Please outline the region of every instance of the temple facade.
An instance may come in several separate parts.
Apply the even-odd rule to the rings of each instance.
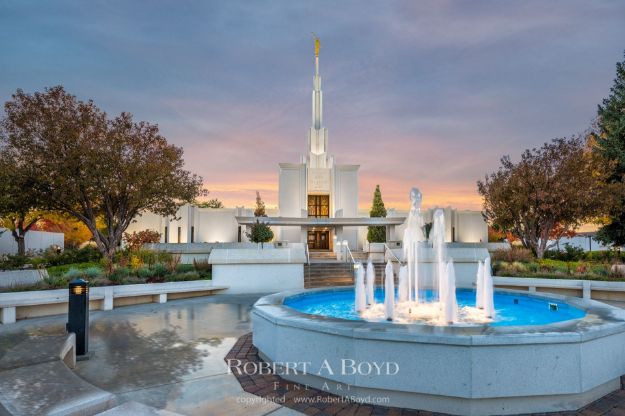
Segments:
[[[385,226],[387,241],[400,240],[406,213],[390,209],[386,218],[370,218],[367,213],[358,212],[359,165],[338,164],[329,152],[328,130],[323,126],[323,97],[319,64],[319,40],[315,38],[315,53],[312,95],[312,120],[307,135],[307,150],[298,163],[279,163],[279,198],[277,210],[267,210],[267,216],[261,220],[271,226],[276,240],[284,242],[306,242],[310,250],[327,251],[336,250],[338,243],[346,244],[353,250],[361,250],[366,247],[367,226]],[[253,211],[242,207],[221,209],[200,208],[192,205],[186,205],[180,208],[176,221],[146,212],[129,227],[129,232],[146,229],[160,231],[163,243],[220,242],[246,242],[246,229],[256,221]],[[484,243],[488,241],[487,227],[479,211],[461,211],[449,208],[444,208],[447,226],[446,239],[450,242]],[[431,218],[433,209],[424,211],[424,218]]]

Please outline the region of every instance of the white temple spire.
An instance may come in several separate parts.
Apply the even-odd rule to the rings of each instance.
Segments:
[[[323,95],[321,89],[321,79],[319,71],[319,57],[320,41],[316,36],[314,37],[315,45],[315,73],[313,79],[312,104],[312,124],[308,134],[308,145],[309,151],[308,160],[312,168],[328,168],[332,164],[327,154],[327,148],[328,142],[327,133],[327,129],[322,127],[323,111]]]

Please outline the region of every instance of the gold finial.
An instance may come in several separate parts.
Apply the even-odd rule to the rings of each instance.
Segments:
[[[315,56],[317,57],[319,56],[320,42],[319,38],[313,32],[312,34],[314,38],[315,46]]]

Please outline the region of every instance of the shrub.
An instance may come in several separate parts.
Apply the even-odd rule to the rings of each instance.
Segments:
[[[193,264],[178,264],[175,268],[175,272],[178,273],[192,272],[195,271],[195,268]]]
[[[566,261],[579,261],[585,257],[585,253],[584,249],[580,247],[574,246],[568,243],[564,243],[563,250],[549,250],[545,252],[544,258]]]
[[[151,278],[155,276],[155,272],[154,270],[147,267],[142,267],[137,270],[137,274],[140,278],[147,279]]]
[[[165,278],[165,281],[186,281],[197,280],[201,279],[200,275],[197,272],[193,271],[190,271],[182,273],[177,273],[169,275]]]
[[[157,264],[158,256],[158,252],[153,250],[143,249],[136,251],[135,256],[140,259],[142,265],[143,264],[149,266],[147,267],[152,267],[156,262]]]
[[[56,276],[52,275],[48,275],[50,276],[44,278],[43,280],[45,284],[49,286],[51,288],[62,288],[67,287],[70,280],[63,276],[56,275]]]
[[[18,255],[6,254],[0,262],[0,270],[6,270],[17,269],[21,268],[27,264],[32,262],[32,259],[30,257],[23,255]]]
[[[103,271],[102,269],[98,267],[93,266],[83,270],[83,275],[89,279],[95,279],[103,275]]]
[[[46,250],[43,254],[43,259],[46,264],[50,266],[55,266],[76,263],[95,262],[99,261],[102,257],[101,253],[94,246],[86,246],[79,249],[69,249],[65,250],[60,253],[53,249]]]
[[[165,266],[169,272],[175,272],[176,269],[180,263],[181,258],[181,254],[170,254],[169,262],[165,262]]]
[[[208,259],[194,259],[193,261],[193,265],[196,271],[201,272],[205,271],[209,271],[210,272],[212,268],[210,262],[209,264]]]
[[[510,249],[498,249],[491,253],[491,259],[494,261],[517,262],[530,262],[535,258],[530,250],[525,248],[512,246]]]
[[[164,278],[163,277],[168,274],[168,269],[162,264],[158,263],[153,267],[154,277]]]
[[[174,255],[171,253],[163,251],[157,251],[155,252],[156,256],[156,260],[155,263],[167,264],[171,262],[172,262]]]
[[[129,276],[130,272],[130,270],[126,267],[118,267],[108,276],[109,280],[116,283],[122,283],[123,280]]]
[[[204,259],[196,260],[194,258],[193,265],[195,269],[199,274],[201,278],[210,279],[211,277],[212,270],[212,266],[208,261],[208,259]]]
[[[126,245],[131,252],[135,252],[141,249],[145,244],[154,243],[160,243],[160,233],[156,231],[150,230],[144,230],[138,232],[128,233],[124,233],[123,240]]]
[[[83,270],[92,267],[97,267],[102,269],[99,263],[87,262],[89,263],[81,263],[55,266],[47,267],[48,274],[51,275],[62,276],[66,273],[71,269],[76,269]]]
[[[83,270],[76,268],[71,268],[64,274],[64,278],[69,281],[85,277],[85,275],[84,270]]]

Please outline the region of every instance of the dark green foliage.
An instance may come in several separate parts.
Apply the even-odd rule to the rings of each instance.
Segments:
[[[212,274],[212,266],[208,261],[207,259],[195,260],[194,258],[193,265],[195,269],[202,278],[206,278],[210,279]]]
[[[186,271],[188,272],[170,274],[170,275],[166,276],[165,281],[173,281],[171,282],[180,281],[189,281],[198,280],[202,278],[198,272],[194,271]]]
[[[544,258],[557,260],[568,261],[578,261],[584,259],[585,255],[584,249],[580,247],[574,246],[568,243],[564,243],[563,250],[547,250],[545,253]]]
[[[29,263],[31,259],[30,257],[23,255],[14,255],[10,254],[5,256],[4,256],[0,262],[0,270],[5,270],[18,269]]]
[[[77,263],[97,262],[102,258],[102,254],[94,247],[90,246],[86,246],[79,249],[67,249],[58,254],[55,250],[49,250],[44,253],[43,258],[43,263],[50,266],[54,266]]]
[[[153,269],[154,271],[154,277],[162,278],[169,273],[167,268],[165,265],[158,263],[160,264],[156,264]]]
[[[373,198],[372,206],[370,212],[370,217],[386,217],[387,213],[382,197],[379,185],[376,185]],[[371,243],[382,243],[386,242],[386,231],[384,226],[368,226],[367,240]]]
[[[195,271],[195,268],[193,264],[178,264],[175,268],[175,272],[178,273],[183,273]]]
[[[614,182],[623,183],[625,174],[625,61],[616,63],[616,76],[609,97],[603,100],[602,104],[598,106],[598,131],[595,136],[597,144],[596,148],[603,157],[612,163],[612,170],[610,180]],[[615,246],[625,246],[625,198],[621,198],[620,203],[615,204],[610,213],[608,223],[601,228],[596,237],[598,241]]]
[[[151,278],[155,276],[155,270],[147,267],[142,267],[138,269],[137,268],[137,273],[138,277],[145,279],[147,279]]]
[[[250,227],[250,231],[246,233],[247,237],[253,242],[262,244],[268,242],[272,240],[274,236],[273,232],[269,226],[265,223],[263,223],[258,220]]]
[[[126,267],[117,267],[108,277],[111,282],[120,283],[122,283],[124,279],[128,277],[130,274],[130,269]]]

